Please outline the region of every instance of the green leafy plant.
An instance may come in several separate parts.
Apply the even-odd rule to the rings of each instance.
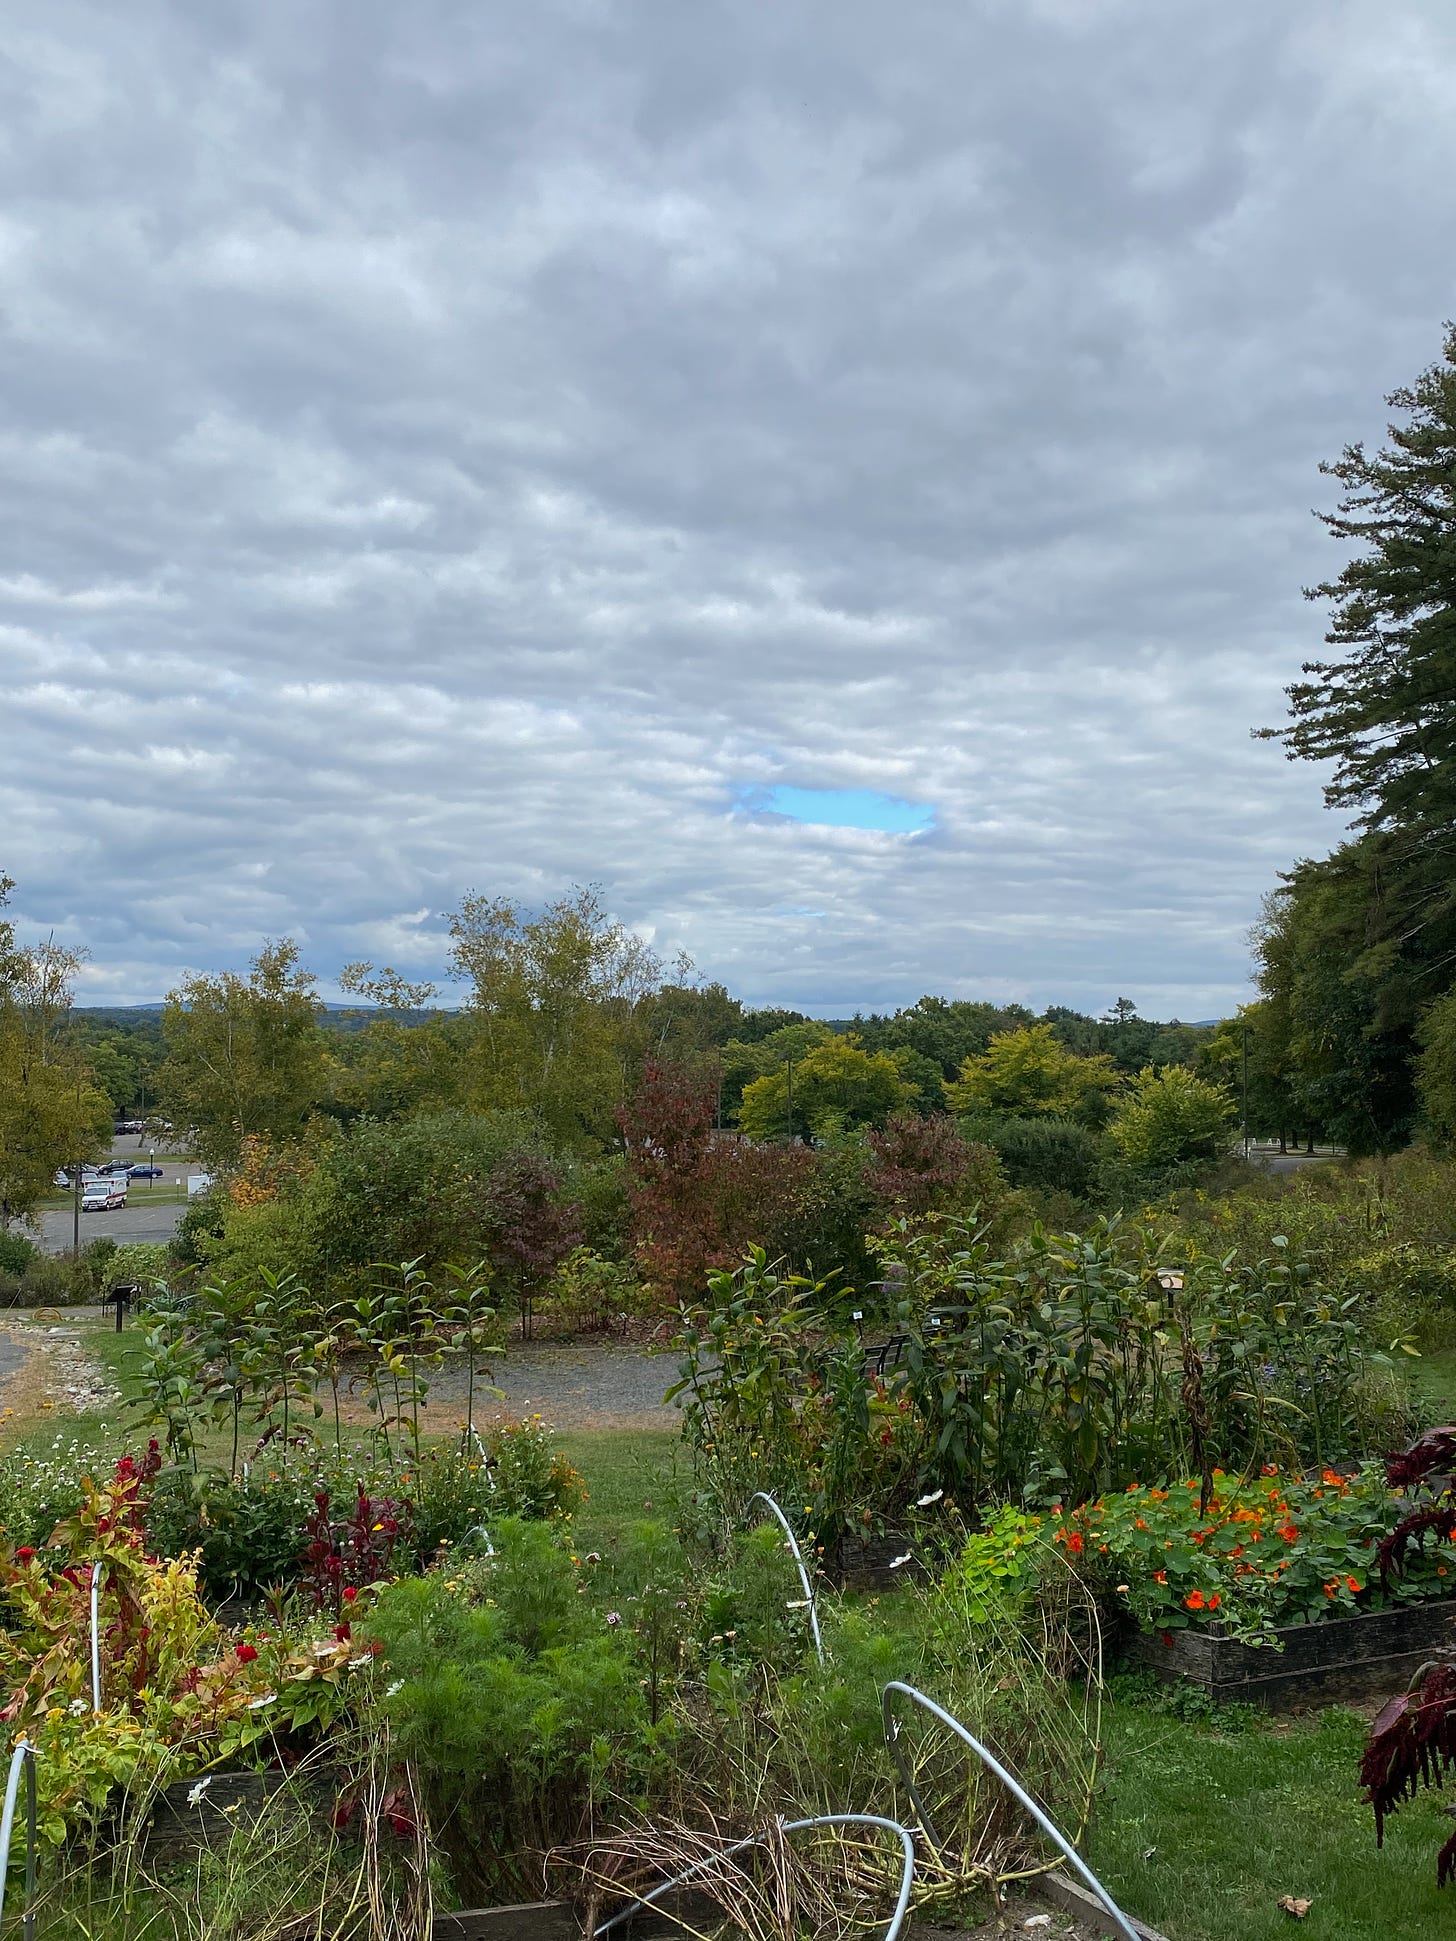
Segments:
[[[1270,1643],[1274,1628],[1447,1593],[1456,1586],[1456,1549],[1444,1542],[1413,1558],[1399,1582],[1383,1588],[1377,1566],[1378,1547],[1400,1523],[1403,1506],[1376,1464],[1347,1475],[1328,1469],[1313,1480],[1272,1470],[1247,1480],[1215,1471],[1213,1494],[1204,1501],[1202,1478],[1160,1487],[1139,1485],[1100,1499],[1055,1524],[1053,1540],[1101,1583],[1144,1629],[1154,1632],[1214,1624],[1224,1633],[1250,1643]]]

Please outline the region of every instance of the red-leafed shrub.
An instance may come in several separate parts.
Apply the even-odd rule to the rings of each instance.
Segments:
[[[1390,1701],[1373,1722],[1361,1765],[1360,1780],[1376,1817],[1377,1845],[1382,1844],[1385,1818],[1425,1787],[1441,1787],[1445,1775],[1456,1770],[1456,1664],[1441,1662],[1422,1667],[1410,1691]],[[1390,1486],[1415,1494],[1416,1504],[1379,1547],[1376,1557],[1384,1584],[1400,1579],[1429,1542],[1450,1542],[1456,1535],[1456,1426],[1440,1426],[1422,1435],[1408,1450],[1387,1460],[1386,1471]],[[1454,1832],[1437,1854],[1437,1885],[1445,1886],[1456,1874],[1456,1836]]]
[[[709,1273],[739,1261],[747,1247],[758,1242],[774,1248],[810,1200],[817,1164],[815,1155],[804,1147],[756,1144],[714,1128],[718,1081],[710,1069],[651,1060],[632,1104],[618,1115],[627,1148],[634,1252],[643,1276],[662,1300],[676,1304],[701,1299]]]

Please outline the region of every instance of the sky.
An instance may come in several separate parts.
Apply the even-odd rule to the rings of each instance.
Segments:
[[[244,964],[266,938],[294,935],[328,995],[351,959],[439,974],[449,912],[472,889],[534,907],[591,882],[618,918],[746,999],[839,1016],[939,993],[1101,1010],[1123,993],[1152,1016],[1217,1017],[1248,995],[1249,928],[1283,868],[1340,840],[1316,770],[1255,739],[1324,630],[1301,590],[1342,563],[1310,509],[1334,503],[1318,462],[1384,429],[1384,395],[1434,360],[1456,301],[1456,9],[1439,0],[691,0],[246,0],[51,0],[8,23],[0,71],[0,849],[18,930],[87,947],[81,1002],[153,1002],[185,974]]]

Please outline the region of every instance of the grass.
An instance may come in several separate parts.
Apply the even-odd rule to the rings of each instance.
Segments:
[[[1175,1941],[1262,1941],[1294,1931],[1277,1901],[1284,1894],[1313,1900],[1312,1911],[1297,1931],[1309,1941],[1371,1941],[1456,1933],[1456,1889],[1439,1895],[1434,1884],[1434,1856],[1452,1828],[1439,1794],[1406,1807],[1388,1826],[1384,1851],[1376,1851],[1372,1818],[1360,1798],[1357,1769],[1365,1727],[1358,1715],[1338,1709],[1291,1721],[1231,1710],[1200,1717],[1190,1702],[1179,1716],[1162,1699],[1129,1698],[1116,1687],[1105,1713],[1106,1777],[1089,1844],[1089,1859],[1127,1909]],[[681,1452],[675,1429],[564,1432],[558,1440],[590,1491],[572,1532],[576,1545],[605,1544],[640,1517],[672,1516]],[[120,1336],[100,1321],[84,1331],[85,1344],[128,1396],[137,1388],[128,1357],[140,1342],[134,1325]],[[1411,1371],[1430,1415],[1456,1416],[1456,1352],[1428,1356]],[[96,1435],[95,1418],[48,1417],[45,1430]]]
[[[1243,1729],[1224,1729],[1116,1701],[1105,1712],[1109,1774],[1089,1845],[1089,1860],[1127,1910],[1176,1941],[1257,1941],[1291,1932],[1290,1917],[1276,1905],[1282,1894],[1314,1901],[1299,1933],[1310,1941],[1379,1941],[1456,1933],[1456,1897],[1435,1887],[1435,1855],[1452,1829],[1438,1796],[1426,1795],[1387,1824],[1384,1849],[1376,1851],[1372,1816],[1359,1797],[1357,1766],[1366,1726],[1354,1713],[1333,1709],[1295,1722],[1257,1718]]]
[[[1456,1349],[1448,1348],[1427,1353],[1404,1364],[1403,1371],[1419,1410],[1423,1422],[1449,1422],[1456,1418]]]
[[[632,1523],[647,1518],[670,1517],[680,1440],[676,1429],[563,1432],[557,1437],[563,1451],[585,1479],[589,1497],[574,1520],[577,1543],[610,1540]]]

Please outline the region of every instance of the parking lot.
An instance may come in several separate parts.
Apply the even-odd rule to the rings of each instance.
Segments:
[[[160,1242],[170,1238],[185,1207],[185,1180],[200,1169],[195,1161],[165,1150],[159,1141],[127,1135],[114,1138],[108,1158],[133,1164],[155,1163],[162,1168],[162,1178],[152,1181],[136,1179],[128,1183],[128,1206],[107,1211],[87,1211],[80,1214],[81,1245],[105,1234],[121,1243],[131,1241]],[[46,1209],[39,1216],[38,1243],[47,1254],[67,1253],[73,1245],[74,1216],[71,1205]]]

